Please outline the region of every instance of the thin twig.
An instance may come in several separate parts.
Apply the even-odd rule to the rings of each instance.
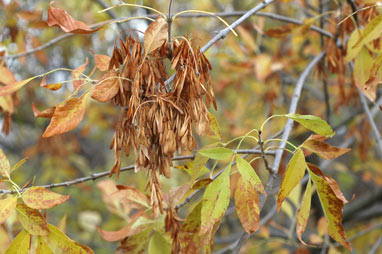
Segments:
[[[372,248],[369,252],[368,254],[375,254],[380,245],[381,245],[382,241],[382,236],[380,236],[377,241],[372,247]]]
[[[374,134],[377,141],[378,146],[377,150],[379,151],[379,155],[382,160],[382,137],[380,133],[368,106],[367,101],[365,97],[359,88],[357,87],[360,99],[363,107],[368,119],[369,123],[372,128]]]
[[[108,9],[107,11],[106,12],[113,20],[117,20],[118,19],[114,11],[111,9],[110,9],[107,8],[111,7],[106,4],[106,3],[101,0],[96,0],[96,1],[102,8],[103,9]],[[119,29],[122,33],[123,37],[126,37],[127,35],[121,23],[117,23],[117,25]]]
[[[249,236],[246,232],[243,232],[238,240],[233,243],[230,245],[224,248],[214,252],[214,254],[220,254],[229,253],[231,254],[238,253],[236,247],[247,240]],[[259,228],[260,228],[266,224],[270,220],[271,220],[276,213],[277,211],[277,204],[275,203],[272,208],[267,214],[267,215],[262,218],[259,223]]]
[[[105,171],[103,172],[91,174],[90,176],[83,177],[68,181],[63,182],[44,185],[39,186],[44,187],[49,189],[54,188],[61,187],[65,186],[65,187],[81,183],[88,181],[93,181],[103,177],[108,176],[110,175],[110,171]],[[261,151],[256,149],[242,149],[235,151],[239,154],[261,154]],[[186,160],[193,159],[195,158],[195,154],[190,154],[192,155],[176,156],[172,159],[173,161]],[[135,167],[135,165],[129,165],[131,166],[124,167],[120,169],[121,172],[126,171],[133,170]],[[0,194],[12,194],[16,192],[12,190],[1,190],[0,188]],[[275,152],[270,151],[272,152],[267,152],[267,155],[275,155]],[[27,188],[25,188],[20,190],[20,192],[24,192]]]
[[[72,33],[68,33],[66,34],[62,34],[48,42],[43,44],[40,46],[17,54],[4,56],[2,58],[6,60],[11,59],[15,59],[26,56],[30,55],[39,51],[41,51],[63,40],[76,35]],[[266,17],[272,19],[278,20],[284,22],[301,25],[303,24],[303,21],[298,20],[293,18],[291,18],[276,14],[263,12],[259,12],[252,14],[254,15]],[[241,16],[246,12],[240,11],[235,11],[237,12],[233,12],[213,13],[217,16],[222,17],[230,17]],[[186,14],[179,15],[178,18],[188,18],[209,17],[214,17],[206,14],[184,13]],[[121,21],[126,19],[126,17],[124,18],[108,20],[88,26],[92,29],[96,28],[100,26],[105,25],[112,22]],[[322,34],[327,37],[333,38],[332,34],[315,26],[311,26],[309,30],[315,31]],[[158,15],[154,14],[149,14],[147,15],[143,15],[143,17],[155,18]]]

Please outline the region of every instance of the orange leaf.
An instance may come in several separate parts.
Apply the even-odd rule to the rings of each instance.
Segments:
[[[259,205],[259,198],[258,193],[255,187],[248,181],[244,180],[241,176],[238,181],[237,188],[234,195],[235,201],[236,211],[242,225],[246,232],[250,234],[258,229],[259,225],[259,212],[260,214]]]
[[[72,98],[68,100],[63,104],[57,106],[50,123],[43,135],[44,138],[49,137],[67,132],[76,128],[83,118],[90,93],[88,92],[79,98]]]
[[[97,68],[101,71],[107,71],[109,67],[109,63],[111,58],[109,56],[105,55],[95,55],[95,64]]]
[[[111,70],[105,74],[98,83],[92,90],[91,95],[92,98],[100,102],[106,102],[110,100],[118,93],[119,89],[119,80],[117,76],[114,71]]]
[[[95,29],[93,29],[89,28],[86,24],[80,21],[78,21],[74,19],[65,11],[58,8],[52,7],[52,5],[54,2],[53,0],[50,4],[48,11],[48,15],[47,24],[50,26],[59,26],[63,31],[68,33],[83,34],[88,34],[93,33],[97,31],[102,28],[102,26]]]
[[[30,207],[31,208],[40,210],[41,209],[47,209],[56,206],[65,202],[69,199],[70,195],[65,196],[52,192],[47,189],[43,187],[34,186],[29,188],[22,194],[22,198],[26,205]]]
[[[46,76],[44,76],[40,85],[42,87],[46,88],[50,90],[55,91],[61,88],[62,87],[62,83],[48,84],[46,84]]]
[[[52,117],[55,111],[56,107],[51,107],[41,112],[38,110],[34,104],[33,102],[32,105],[32,109],[35,117],[49,118],[53,118]]]
[[[6,85],[9,85],[14,83],[17,82],[15,78],[13,73],[7,68],[3,66],[0,66],[0,74],[1,72],[0,79],[0,83],[2,83]]]
[[[330,160],[338,157],[350,151],[352,149],[346,148],[340,148],[333,146],[330,145],[322,141],[326,138],[325,137],[318,135],[311,135],[302,145],[302,147],[310,151],[315,153],[319,156],[325,159]]]
[[[145,57],[153,51],[163,45],[166,40],[167,40],[168,34],[168,25],[165,19],[161,16],[159,16],[156,21],[152,22],[148,27],[144,35],[144,45]]]

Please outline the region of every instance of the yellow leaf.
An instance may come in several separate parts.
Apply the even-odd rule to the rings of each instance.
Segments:
[[[222,139],[222,134],[218,123],[216,118],[215,117],[212,113],[209,113],[210,125],[210,126],[214,133],[216,137],[220,140]]]
[[[239,172],[246,184],[250,184],[255,190],[260,192],[265,195],[265,191],[264,188],[260,179],[257,175],[255,171],[249,163],[238,155],[236,155],[236,157],[237,167]]]
[[[382,27],[382,15],[377,15],[376,17],[369,22],[363,31],[361,36],[358,40],[354,45],[353,48],[357,47],[359,45],[364,45],[369,42],[377,38],[381,35]]]
[[[224,215],[227,208],[229,204],[230,198],[230,178],[231,162],[222,174],[218,177],[211,183],[207,186],[205,192],[203,196],[201,215],[201,227],[200,234],[208,232]]]
[[[306,167],[307,167],[305,160],[304,154],[301,149],[297,149],[295,153],[289,162],[286,171],[285,171],[281,181],[280,190],[278,194],[277,207],[278,211],[280,208],[282,203],[289,194],[296,186],[300,182],[304,175]]]
[[[16,211],[17,211],[20,222],[26,231],[27,230],[30,234],[35,235],[48,235],[49,233],[48,224],[47,224],[45,219],[39,211],[31,208],[24,204],[20,203],[16,205]]]
[[[31,235],[25,230],[24,230],[20,232],[12,242],[11,244],[5,253],[6,254],[20,254],[29,253],[30,245],[30,241]]]
[[[52,252],[56,254],[93,254],[94,252],[88,247],[80,244],[74,241],[69,238],[62,232],[57,228],[54,226],[48,223],[48,227],[50,231],[50,235],[40,237],[47,245]]]
[[[311,196],[312,192],[311,187],[311,179],[309,179],[308,182],[302,201],[301,205],[297,212],[296,232],[297,236],[301,243],[306,244],[302,239],[302,234],[305,230],[308,220],[310,212],[311,204]]]
[[[45,131],[42,137],[49,137],[67,132],[76,128],[83,118],[90,93],[88,92],[79,98],[72,98],[68,100],[63,104],[58,105],[55,110],[53,116],[49,125]]]
[[[166,40],[167,40],[168,34],[168,26],[166,20],[161,16],[159,16],[157,20],[151,23],[148,27],[144,35],[144,45],[145,57],[153,51],[163,45]]]
[[[29,188],[22,194],[22,198],[25,204],[31,208],[40,210],[41,209],[48,209],[63,203],[67,201],[69,199],[70,195],[65,196],[52,192],[47,189],[43,187],[34,186]]]
[[[26,157],[24,158],[19,161],[11,168],[10,173],[11,173],[16,170],[24,164],[28,159],[28,157]]]
[[[344,205],[347,201],[343,196],[338,187],[337,183],[331,178],[325,176],[319,168],[309,163],[310,174],[317,191],[325,216],[328,222],[328,233],[333,239],[347,248],[351,251],[351,247],[349,243],[346,239],[346,236],[342,225],[342,221],[343,213],[342,212]]]
[[[1,199],[0,202],[0,224],[4,223],[7,218],[13,213],[16,207],[17,201],[17,197],[13,197],[13,196],[5,199]]]
[[[10,174],[10,166],[8,158],[6,156],[2,150],[1,148],[0,151],[0,175],[8,178]]]
[[[3,86],[0,87],[0,96],[4,96],[9,95],[15,92],[21,88],[29,82],[35,78],[36,77],[33,77],[28,79],[16,82],[13,83],[9,85]]]
[[[349,62],[358,55],[361,50],[363,47],[363,45],[361,44],[357,45],[356,47],[354,46],[361,36],[361,30],[357,29],[358,30],[354,30],[350,36],[347,45],[346,56],[345,58],[347,62]]]

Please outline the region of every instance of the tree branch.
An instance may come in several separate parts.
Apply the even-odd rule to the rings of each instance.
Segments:
[[[312,60],[300,76],[297,82],[292,98],[288,113],[293,115],[296,111],[298,102],[300,98],[302,89],[309,74],[318,62],[325,56],[326,52],[324,51],[323,51]],[[274,174],[277,174],[278,170],[284,150],[283,149],[285,148],[286,144],[285,142],[281,142],[279,146],[280,149],[276,152],[276,155],[275,160],[273,164],[272,170]],[[289,119],[288,119],[286,124],[284,128],[284,131],[282,137],[283,140],[288,140],[290,132],[291,132],[293,124],[293,120]]]
[[[108,176],[110,175],[110,171],[105,171],[98,173],[94,173],[89,176],[83,177],[68,181],[63,182],[44,185],[38,186],[40,187],[44,187],[49,189],[54,188],[61,187],[65,187],[81,183],[88,181],[93,181],[103,177]],[[235,151],[239,154],[261,154],[261,151],[256,149],[242,149]],[[195,158],[195,154],[191,154],[193,155],[175,156],[172,161],[186,160]],[[126,171],[133,170],[135,167],[135,165],[129,165],[131,166],[124,167],[120,169],[121,172]],[[0,189],[0,194],[13,194],[17,192],[13,190],[4,190]],[[275,155],[275,152],[267,152],[267,155]],[[25,188],[18,191],[20,192],[24,192],[24,191],[29,188]]]

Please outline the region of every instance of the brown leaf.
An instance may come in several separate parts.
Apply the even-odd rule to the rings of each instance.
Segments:
[[[97,229],[101,235],[104,240],[111,242],[118,241],[131,236],[138,234],[147,228],[147,225],[143,224],[134,227],[134,225],[133,225],[142,214],[144,212],[142,211],[138,213],[137,213],[128,225],[117,231],[106,231],[102,229],[97,227]]]
[[[95,55],[95,64],[97,68],[101,71],[107,71],[109,67],[110,60],[111,58],[109,56],[105,55]]]
[[[301,146],[309,151],[308,154],[306,155],[310,154],[309,152],[312,152],[316,153],[319,156],[325,159],[330,160],[338,157],[350,151],[352,149],[346,148],[341,148],[333,146],[322,141],[325,140],[325,137],[318,135],[311,135]]]
[[[270,29],[265,32],[265,34],[271,37],[281,38],[285,37],[291,33],[299,25],[291,25],[289,24],[278,28]]]
[[[86,106],[90,93],[88,92],[79,98],[71,98],[64,103],[57,106],[50,123],[43,135],[44,138],[49,137],[67,132],[76,128],[83,118],[85,111]]]
[[[350,250],[352,249],[349,243],[346,238],[345,232],[342,223],[343,214],[342,212],[344,205],[347,201],[341,192],[335,180],[329,177],[325,176],[321,170],[316,166],[309,163],[308,166],[312,173],[310,173],[315,186],[322,206],[324,211],[325,216],[328,222],[328,232],[331,237],[338,242]]]
[[[56,107],[51,107],[41,112],[38,110],[34,104],[33,102],[32,105],[32,109],[35,117],[49,118],[53,118],[52,117],[55,111]]]
[[[194,182],[193,183],[191,187],[193,189],[199,189],[203,188],[209,184],[213,181],[211,178],[202,178],[204,179],[200,179]]]
[[[144,45],[145,57],[153,51],[163,45],[166,40],[167,40],[168,34],[168,25],[165,19],[161,16],[159,16],[156,21],[152,22],[148,27],[145,33],[144,38]]]
[[[117,76],[113,70],[111,70],[105,74],[98,83],[92,90],[91,95],[92,98],[100,102],[106,102],[110,100],[118,93],[119,89],[119,80]]]
[[[65,11],[58,8],[52,7],[52,5],[54,2],[53,0],[50,4],[48,11],[48,15],[47,24],[50,26],[59,26],[63,31],[68,33],[83,34],[88,34],[93,33],[97,31],[103,27],[103,26],[93,29],[89,28],[86,24],[80,21],[78,21],[74,19]]]
[[[248,234],[250,234],[258,229],[259,225],[259,212],[260,214],[259,205],[259,198],[258,193],[255,187],[247,181],[240,177],[238,183],[237,188],[234,195],[235,199],[236,213],[237,211],[238,216],[243,227]]]

